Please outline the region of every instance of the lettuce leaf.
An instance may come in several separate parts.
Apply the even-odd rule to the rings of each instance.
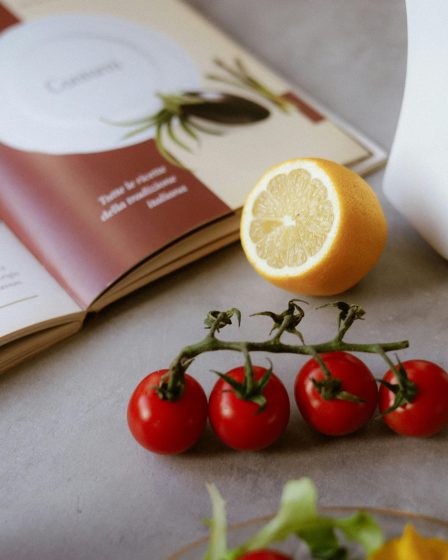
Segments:
[[[310,523],[307,527],[303,527],[297,531],[297,535],[307,544],[312,558],[316,560],[344,560],[348,559],[348,555],[347,551],[340,543],[337,535],[334,530],[333,519],[319,518]]]
[[[382,530],[378,524],[372,516],[364,512],[360,511],[351,516],[332,520],[335,528],[341,530],[347,540],[356,542],[361,545],[366,553],[370,554],[382,546],[384,542],[384,538]]]
[[[214,485],[207,485],[213,506],[213,520],[211,524],[210,542],[204,560],[236,560],[246,552],[267,548],[273,543],[283,541],[294,534],[308,545],[313,560],[349,560],[348,550],[340,543],[339,534],[343,535],[346,541],[358,542],[367,555],[378,549],[384,542],[382,531],[371,515],[361,512],[342,518],[333,518],[320,515],[317,506],[317,489],[308,477],[288,482],[283,489],[279,509],[276,515],[262,527],[259,531],[243,544],[231,550],[227,550],[226,534],[227,528],[225,503]]]
[[[206,484],[212,505],[212,512],[213,516],[212,520],[208,523],[210,527],[210,534],[208,548],[203,560],[221,560],[226,558],[227,550],[227,529],[226,506],[225,502],[214,484]]]
[[[287,539],[292,533],[296,533],[310,522],[318,517],[317,504],[317,491],[311,480],[307,478],[287,482],[283,490],[279,510],[272,520],[268,522],[265,526],[242,546],[237,549],[239,554],[249,551],[264,548],[274,542],[281,541]]]

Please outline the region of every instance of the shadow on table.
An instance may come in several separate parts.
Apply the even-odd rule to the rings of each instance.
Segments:
[[[417,442],[416,438],[404,438],[393,432],[379,419],[374,420],[366,427],[353,434],[341,437],[333,437],[321,435],[313,430],[301,419],[293,418],[285,434],[274,444],[268,448],[253,453],[261,454],[272,457],[311,451],[321,452],[333,447],[338,449],[341,445],[348,446],[357,446],[361,444],[376,445],[379,441],[383,444],[391,444],[395,442],[399,445],[401,441],[412,440]],[[193,449],[182,455],[182,460],[186,461],[207,458],[225,457],[235,452],[220,441],[208,425],[205,433],[200,441]],[[430,440],[446,438],[448,430],[444,429],[440,434],[433,436]]]
[[[448,262],[443,258],[423,240],[413,228],[403,221],[398,220],[390,224],[387,244],[384,252],[374,269],[356,286],[349,291],[349,299],[354,298],[360,300],[368,299],[370,306],[375,299],[382,303],[386,300],[395,302],[395,307],[401,302],[407,302],[412,309],[411,302],[423,297],[427,297],[426,306],[438,302],[437,293],[444,296],[446,287],[446,275],[448,271]]]

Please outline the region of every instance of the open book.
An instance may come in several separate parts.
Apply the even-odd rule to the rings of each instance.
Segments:
[[[239,212],[249,190],[266,168],[289,158],[305,156],[322,157],[338,161],[363,174],[380,165],[386,157],[380,148],[329,114],[308,97],[290,86],[179,0],[89,0],[10,0],[0,3],[0,218],[0,372],[80,329],[87,314],[98,310],[136,289],[238,239]]]

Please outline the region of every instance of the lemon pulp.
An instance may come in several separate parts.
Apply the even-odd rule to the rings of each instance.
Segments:
[[[252,212],[252,220],[249,231],[250,238],[254,244],[257,255],[273,268],[296,267],[303,265],[308,259],[320,251],[328,236],[334,222],[334,215],[333,206],[328,196],[327,187],[317,178],[312,178],[311,174],[304,169],[297,169],[285,174],[280,174],[273,177],[269,182],[265,190],[260,193],[253,203]]]

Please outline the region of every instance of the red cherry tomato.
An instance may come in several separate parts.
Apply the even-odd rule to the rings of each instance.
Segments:
[[[230,447],[237,450],[259,450],[272,444],[282,435],[287,426],[290,413],[290,406],[288,394],[283,384],[273,372],[263,391],[263,395],[268,403],[262,411],[259,405],[248,400],[243,400],[238,397],[232,387],[222,379],[218,380],[210,394],[209,403],[209,414],[210,422],[214,431],[223,442]],[[239,367],[227,372],[227,375],[239,382],[244,380],[244,367]],[[255,381],[258,381],[266,371],[265,368],[254,366]]]
[[[431,436],[443,429],[448,423],[448,373],[438,365],[429,361],[421,360],[410,360],[402,363],[409,380],[415,383],[417,392],[413,402],[404,404],[392,412],[385,415],[384,420],[391,429],[400,434],[411,436]],[[394,403],[394,393],[382,384],[379,391],[379,409],[382,414]],[[393,384],[397,384],[396,374],[390,369],[382,379]]]
[[[376,382],[372,374],[365,364],[356,357],[345,352],[335,352],[321,355],[322,359],[335,379],[340,380],[341,384],[341,389],[363,400],[365,402],[357,402],[335,399],[325,400],[314,385],[313,380],[320,382],[325,379],[325,375],[318,363],[313,359],[309,360],[301,369],[296,377],[294,389],[296,403],[305,421],[316,430],[324,435],[337,436],[349,434],[363,427],[369,420],[373,414],[377,405],[378,393]]]
[[[141,381],[133,393],[129,402],[127,414],[128,424],[132,434],[141,445],[151,451],[162,454],[179,454],[194,445],[204,431],[207,419],[207,399],[203,389],[197,381],[186,373],[185,378],[185,388],[180,398],[173,402],[166,400],[161,400],[155,389],[158,385],[161,378],[168,370],[164,369],[150,374]]]
[[[262,550],[245,553],[243,556],[239,557],[239,560],[292,560],[292,557],[276,551],[272,550],[266,550]]]

